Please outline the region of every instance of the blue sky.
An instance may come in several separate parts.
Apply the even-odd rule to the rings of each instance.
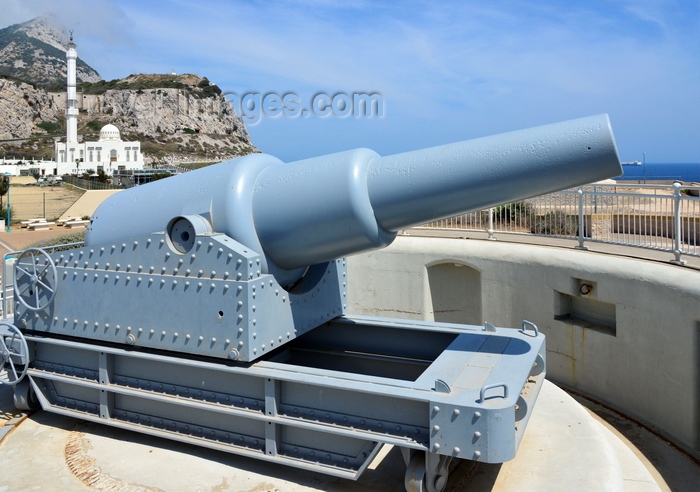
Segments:
[[[384,155],[601,113],[609,113],[622,160],[641,160],[644,152],[648,162],[700,162],[700,2],[696,0],[590,0],[586,2],[540,1],[456,1],[274,0],[270,1],[114,0],[2,0],[1,28],[52,11],[66,27],[74,29],[79,55],[106,79],[121,78],[133,73],[195,73],[234,93],[296,93],[305,107],[315,93],[379,93],[384,101],[383,117],[264,116],[248,128],[255,146],[286,161],[365,146]]]

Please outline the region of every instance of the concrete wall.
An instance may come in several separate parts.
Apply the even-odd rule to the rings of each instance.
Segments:
[[[388,249],[349,258],[349,313],[478,324],[489,321],[498,326],[519,327],[522,319],[534,322],[547,337],[547,378],[608,404],[653,427],[697,458],[700,454],[700,271],[672,265],[569,249],[507,243],[493,241],[400,237]]]

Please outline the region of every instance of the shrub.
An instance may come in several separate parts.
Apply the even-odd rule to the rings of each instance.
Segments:
[[[37,242],[31,245],[30,247],[40,248],[44,248],[52,246],[74,243],[84,242],[85,238],[85,231],[79,231],[63,235],[58,237]],[[72,249],[72,247],[67,247],[63,248],[57,248],[53,251],[60,251]]]
[[[501,223],[511,223],[516,222],[523,225],[528,224],[533,214],[531,207],[524,202],[521,201],[502,205],[495,208],[493,216],[495,221]]]
[[[38,122],[37,126],[42,129],[46,131],[48,133],[54,133],[60,130],[61,127],[59,123],[47,121],[43,121],[39,123]]]
[[[578,235],[578,217],[570,215],[563,211],[559,210],[555,210],[544,215],[535,217],[531,229],[531,233],[535,234],[567,236],[574,236]]]

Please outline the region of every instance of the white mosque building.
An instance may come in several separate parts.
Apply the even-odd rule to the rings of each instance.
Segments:
[[[129,171],[140,171],[144,169],[144,161],[139,141],[126,142],[122,140],[119,129],[110,123],[101,128],[98,142],[78,142],[77,126],[79,109],[76,88],[76,69],[77,53],[71,30],[70,42],[67,47],[67,52],[66,135],[65,142],[56,141],[54,147],[54,161],[31,161],[4,158],[0,160],[2,174],[19,176],[37,173],[42,176],[72,174],[80,175],[89,170],[96,172],[103,170],[109,177],[116,173],[130,175]]]
[[[140,170],[144,169],[144,162],[139,141],[128,142],[122,141],[119,129],[111,124],[107,124],[101,130],[98,142],[78,142],[77,128],[78,110],[78,101],[76,91],[76,67],[77,53],[71,30],[70,41],[67,48],[67,68],[66,121],[67,132],[65,142],[55,142],[55,148],[56,174],[80,174],[89,169],[96,171],[102,170],[108,175],[113,175],[115,171]]]

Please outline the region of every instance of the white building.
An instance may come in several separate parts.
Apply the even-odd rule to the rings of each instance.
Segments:
[[[54,147],[54,161],[36,161],[3,157],[0,161],[0,174],[19,176],[37,173],[42,176],[72,174],[80,175],[91,169],[97,173],[100,169],[110,176],[119,170],[123,174],[132,174],[124,171],[143,171],[144,163],[140,143],[136,141],[128,142],[122,141],[119,129],[110,123],[101,128],[99,140],[95,142],[78,142],[77,124],[79,110],[76,95],[76,67],[77,53],[71,30],[71,35],[66,55],[67,59],[66,122],[66,142],[56,141]]]
[[[116,126],[109,124],[101,128],[99,140],[95,142],[55,142],[56,165],[58,170],[57,174],[81,174],[90,169],[95,171],[102,170],[109,175],[119,170],[143,170],[144,164],[139,142],[126,142],[122,141],[119,130]]]
[[[66,55],[67,59],[66,125],[66,142],[56,142],[54,151],[56,165],[53,174],[80,174],[91,168],[95,172],[102,170],[108,175],[112,175],[115,171],[140,170],[144,169],[144,161],[139,142],[122,142],[119,129],[111,124],[106,125],[101,129],[99,140],[95,142],[78,142],[77,130],[78,102],[76,96],[76,67],[77,53],[71,30],[71,35]]]

